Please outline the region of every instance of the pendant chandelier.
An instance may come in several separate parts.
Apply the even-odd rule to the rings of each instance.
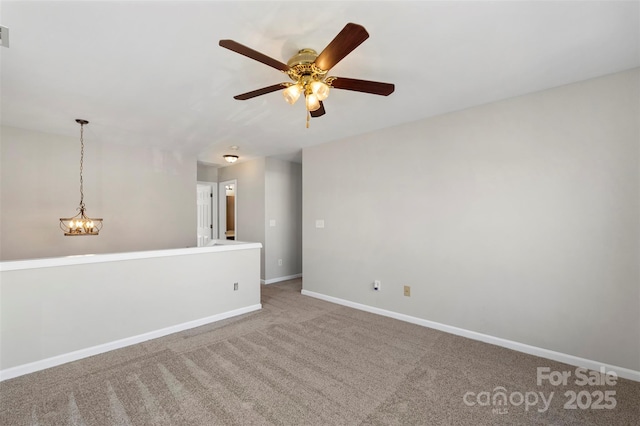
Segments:
[[[77,209],[79,213],[73,217],[67,218],[60,218],[60,227],[64,232],[64,236],[98,235],[102,227],[102,218],[90,218],[86,215],[85,210],[83,188],[83,164],[84,148],[83,131],[84,125],[90,123],[86,120],[80,119],[76,119],[76,122],[80,124],[80,141],[81,145],[80,158],[80,203]]]

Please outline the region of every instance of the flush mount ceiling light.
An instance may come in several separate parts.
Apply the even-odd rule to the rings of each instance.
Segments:
[[[325,114],[323,102],[329,95],[330,88],[341,89],[386,96],[392,93],[395,88],[393,84],[371,81],[339,77],[327,76],[328,71],[369,37],[365,28],[358,24],[348,23],[319,55],[314,49],[300,49],[286,64],[232,40],[220,40],[218,45],[281,71],[289,76],[293,83],[287,82],[277,84],[234,96],[238,100],[245,100],[283,89],[284,99],[290,104],[294,104],[303,94],[305,98],[306,113],[307,117],[306,127],[309,127],[309,117],[319,117]]]
[[[67,218],[60,218],[60,227],[64,232],[64,236],[98,235],[103,225],[103,218],[89,218],[85,212],[85,206],[83,200],[83,164],[84,148],[83,131],[84,125],[88,124],[88,120],[76,119],[76,122],[80,124],[81,128],[80,133],[80,141],[81,145],[80,156],[80,201],[78,209],[79,213],[73,217]]]
[[[224,155],[223,158],[229,163],[233,163],[237,161],[239,157],[236,155]]]

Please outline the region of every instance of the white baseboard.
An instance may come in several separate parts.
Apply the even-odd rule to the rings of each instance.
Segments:
[[[128,346],[204,325],[258,310],[262,308],[262,304],[256,304],[200,319],[187,322],[142,334],[87,348],[29,363],[10,368],[4,370],[0,370],[0,382],[6,380],[63,364]]]
[[[298,274],[297,274],[286,276],[276,278],[267,280],[262,280],[261,278],[261,284],[265,284],[266,285],[275,283],[285,281],[302,277],[302,273]]]
[[[488,335],[452,326],[370,306],[302,289],[301,293],[304,295],[364,311],[388,317],[430,328],[514,350],[520,352],[529,354],[575,366],[597,371],[604,367],[608,371],[613,371],[620,377],[638,382],[640,382],[640,371],[633,370],[554,351]]]

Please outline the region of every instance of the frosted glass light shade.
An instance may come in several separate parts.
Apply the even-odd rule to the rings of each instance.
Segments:
[[[315,111],[320,108],[320,103],[316,95],[312,93],[311,93],[306,96],[306,106],[308,111]]]
[[[325,100],[329,95],[330,88],[329,87],[326,83],[319,81],[313,81],[310,86],[313,94],[315,94],[318,100],[321,101]]]
[[[294,84],[283,90],[283,96],[286,101],[291,105],[292,105],[297,101],[300,96],[302,89],[299,84]]]

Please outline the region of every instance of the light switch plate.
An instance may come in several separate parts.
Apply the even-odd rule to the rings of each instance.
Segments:
[[[275,219],[271,219],[269,222],[269,226],[271,227],[275,227],[276,225],[276,221]]]
[[[2,26],[0,26],[0,46],[7,47],[8,49],[9,45],[9,28]]]
[[[321,219],[318,220],[317,219],[315,224],[316,228],[324,228],[325,226],[324,220],[319,220]]]

